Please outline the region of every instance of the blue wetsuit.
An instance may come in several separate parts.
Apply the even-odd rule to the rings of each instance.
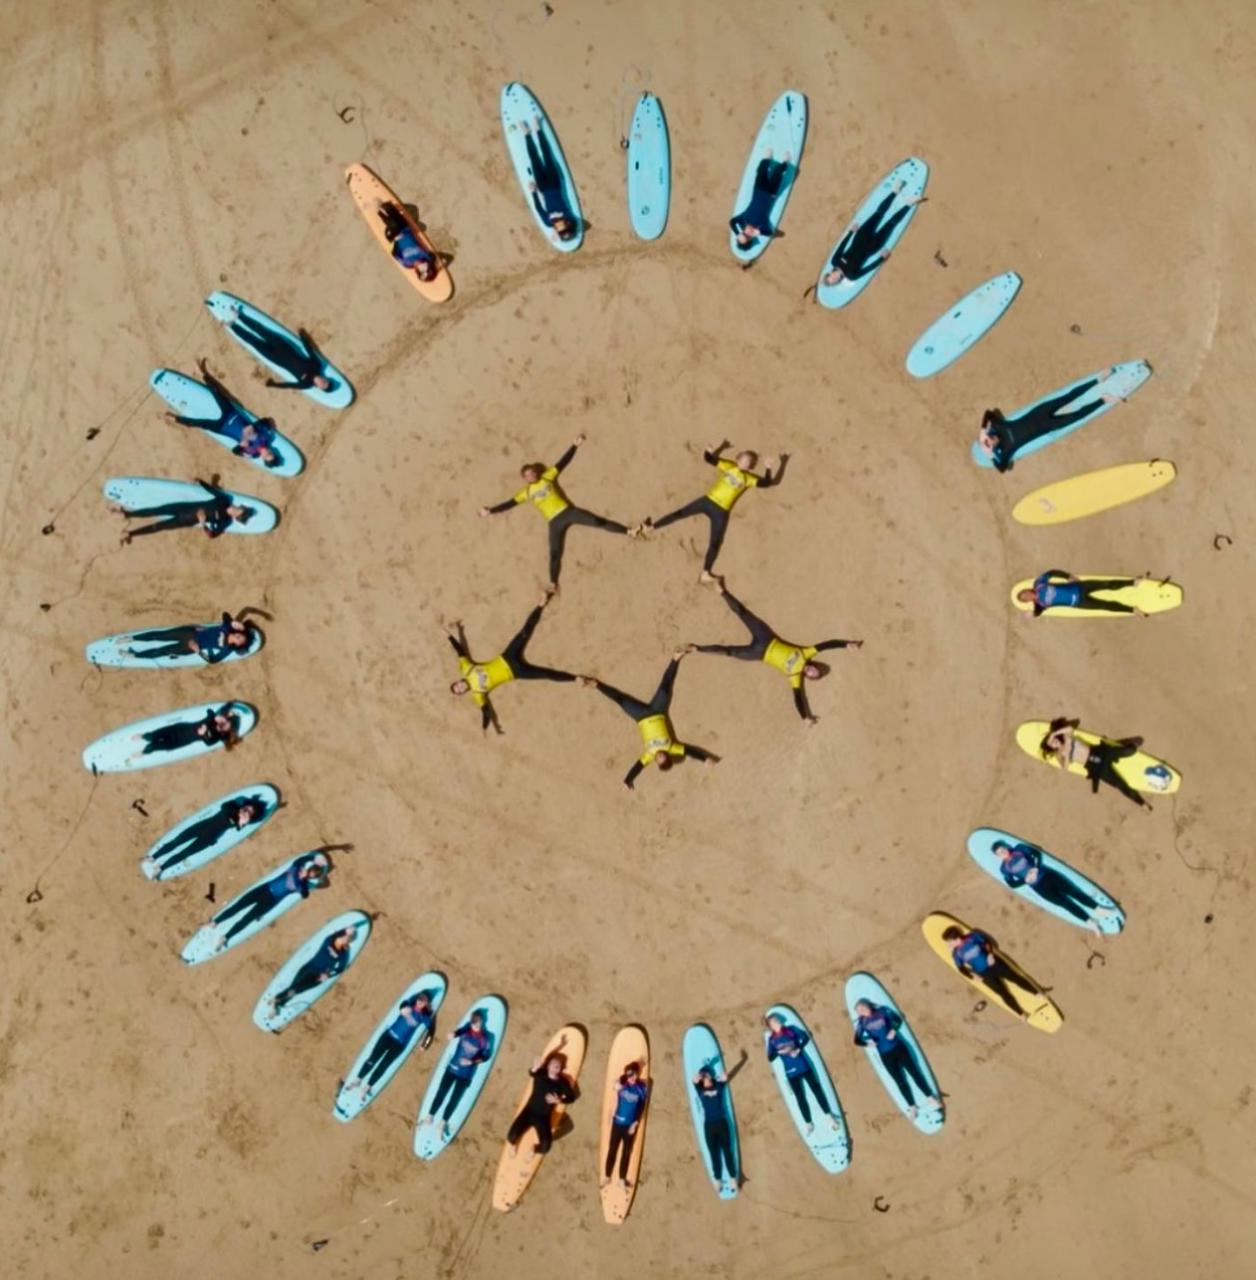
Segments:
[[[730,228],[736,234],[749,226],[756,227],[761,235],[771,238],[776,232],[770,220],[773,208],[790,165],[788,161],[765,158],[758,163],[750,202],[745,209],[730,219]]]
[[[1006,884],[1014,890],[1025,889],[1064,911],[1082,923],[1088,924],[1099,903],[1076,883],[1053,868],[1044,865],[1041,852],[1023,843],[1012,846],[1010,856],[1000,864],[1000,873]],[[1035,870],[1038,875],[1031,881],[1029,877]]]
[[[438,1086],[429,1114],[434,1116],[448,1096],[448,1101],[443,1114],[444,1121],[448,1122],[457,1108],[479,1065],[492,1057],[493,1038],[485,1028],[476,1033],[468,1022],[455,1030],[457,1039],[454,1052]]]
[[[856,1018],[854,1040],[857,1045],[875,1044],[881,1063],[894,1081],[906,1106],[914,1106],[914,1098],[906,1080],[909,1075],[923,1096],[932,1096],[932,1092],[909,1046],[896,1034],[903,1021],[901,1015],[891,1008],[873,1004],[871,1013]]]
[[[767,1055],[769,1063],[781,1058],[785,1076],[805,1124],[812,1124],[810,1106],[804,1090],[809,1089],[824,1115],[831,1115],[831,1109],[809,1057],[803,1051],[810,1042],[810,1035],[800,1028],[785,1023],[778,1033],[770,1034],[767,1043]],[[796,1055],[785,1051],[792,1048],[800,1050]]]
[[[429,1033],[434,1024],[434,1015],[430,1007],[422,1010],[409,1006],[401,1011],[376,1040],[357,1074],[357,1080],[366,1082],[369,1088],[373,1088],[416,1036],[422,1039]]]
[[[991,940],[982,932],[974,930],[964,935],[958,946],[952,950],[952,958],[958,970],[975,975],[1013,1010],[1024,1012],[1021,1005],[1011,992],[1009,984],[1016,986],[1038,1002],[1042,996],[995,953]]]
[[[1049,608],[1060,607],[1129,614],[1135,611],[1132,607],[1116,601],[1096,599],[1094,593],[1105,590],[1116,590],[1130,585],[1131,579],[1102,579],[1083,582],[1052,581],[1052,579],[1065,579],[1069,576],[1065,571],[1052,569],[1041,574],[1033,581],[1034,601],[1033,612],[1036,617]]]
[[[728,1180],[734,1182],[739,1178],[733,1148],[731,1127],[729,1123],[727,1097],[727,1082],[713,1079],[708,1087],[696,1082],[694,1088],[702,1107],[704,1140],[710,1159],[714,1178],[718,1181]]]
[[[616,1105],[612,1120],[608,1150],[604,1168],[605,1178],[611,1178],[617,1154],[619,1157],[619,1176],[622,1181],[627,1179],[636,1134],[629,1131],[639,1120],[649,1094],[649,1084],[639,1079],[633,1083],[619,1082]]]

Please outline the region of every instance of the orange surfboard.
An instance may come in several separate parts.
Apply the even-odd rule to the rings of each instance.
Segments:
[[[640,1080],[652,1089],[648,1040],[642,1027],[632,1025],[621,1028],[616,1035],[609,1054],[602,1106],[598,1164],[599,1181],[603,1179],[610,1142],[612,1118],[616,1109],[619,1078],[628,1064],[635,1062],[639,1065]],[[601,1201],[605,1222],[614,1225],[622,1224],[629,1213],[635,1196],[642,1159],[650,1101],[648,1097],[639,1115],[627,1172],[628,1186],[624,1186],[620,1180],[618,1155],[610,1180],[601,1186]]]
[[[396,193],[368,167],[362,164],[353,164],[346,169],[346,178],[350,193],[376,239],[395,266],[427,300],[436,303],[447,301],[453,295],[453,282],[443,258]],[[437,275],[430,281],[423,281],[415,271],[404,267],[393,258],[392,251],[379,210],[385,202],[393,203],[422,246],[436,256],[438,263]]]

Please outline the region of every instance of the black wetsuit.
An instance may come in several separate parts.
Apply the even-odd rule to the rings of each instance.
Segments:
[[[1142,808],[1148,804],[1139,793],[1117,772],[1116,765],[1118,761],[1136,753],[1140,745],[1137,740],[1124,739],[1114,742],[1104,741],[1090,747],[1086,767],[1086,774],[1091,783],[1092,793],[1097,793],[1100,782],[1106,782]]]
[[[265,917],[287,896],[296,892],[303,901],[317,885],[299,875],[300,871],[316,862],[313,854],[306,854],[299,857],[275,876],[241,894],[213,917],[213,924],[223,924],[230,920],[234,921],[223,937],[223,942],[227,943],[240,932]]]
[[[236,720],[229,704],[216,711],[210,710],[201,721],[176,721],[147,731],[142,735],[145,745],[142,751],[144,755],[181,749],[199,742],[207,746],[229,741],[235,728]],[[232,730],[224,734],[216,727],[215,715],[226,715],[232,723]]]
[[[255,815],[246,826],[258,822],[266,813],[266,807],[259,797],[246,797],[242,800],[229,800],[223,803],[216,812],[175,834],[153,851],[152,859],[160,864],[160,871],[164,873],[199,853],[212,847],[225,835],[233,829],[240,829],[237,819],[246,802],[251,805]]]
[[[1074,410],[1057,413],[1058,409],[1080,397],[1098,385],[1098,379],[1089,379],[1044,402],[1017,418],[1007,420],[998,409],[987,410],[983,418],[982,430],[991,432],[996,438],[991,458],[996,469],[1003,473],[1011,468],[1016,454],[1032,441],[1060,430],[1087,417],[1105,404],[1102,399],[1092,400]]]
[[[326,939],[314,957],[299,968],[288,987],[276,995],[273,1005],[277,1014],[295,997],[319,986],[342,973],[349,963],[352,947],[348,945],[341,949],[333,948],[330,941],[339,934],[333,934]]]
[[[764,158],[757,166],[751,199],[746,209],[730,218],[729,227],[736,235],[749,225],[757,228],[761,235],[771,238],[776,232],[770,221],[772,210],[790,166],[789,161]]]
[[[536,1151],[542,1155],[549,1151],[552,1141],[552,1117],[555,1105],[546,1100],[546,1095],[556,1095],[562,1104],[569,1104],[575,1099],[575,1091],[569,1080],[561,1073],[556,1080],[549,1077],[543,1064],[540,1069],[529,1071],[532,1078],[531,1092],[527,1102],[512,1122],[507,1133],[507,1142],[515,1146],[530,1127],[534,1131],[536,1138]]]
[[[542,129],[529,131],[525,136],[525,145],[536,187],[531,196],[534,207],[542,222],[551,227],[556,221],[563,220],[574,225],[575,219],[567,207],[564,177],[562,169],[558,163],[546,132]]]
[[[726,1177],[736,1183],[738,1176],[727,1106],[727,1083],[713,1079],[707,1089],[695,1082],[694,1087],[703,1110],[703,1136],[711,1162],[714,1179],[721,1181]]]
[[[206,663],[213,665],[222,661],[234,652],[243,652],[226,644],[226,637],[231,630],[230,625],[233,620],[229,613],[224,612],[219,627],[199,627],[192,624],[152,630],[133,634],[132,641],[150,643],[157,645],[138,654],[132,649],[133,656],[145,658],[175,657],[192,653],[191,642],[196,642],[199,647],[197,653]]]
[[[312,338],[303,328],[297,330],[300,346],[242,313],[229,326],[232,332],[266,361],[281,368],[290,375],[291,381],[266,380],[266,385],[273,388],[307,390],[312,388],[314,376],[326,376],[324,363],[315,350]]]
[[[846,279],[855,281],[875,270],[881,263],[880,255],[896,228],[908,214],[912,206],[905,205],[899,209],[882,225],[881,222],[898,193],[891,191],[882,200],[870,216],[854,230],[847,232],[836,248],[830,262],[830,268],[841,270]]]
[[[129,510],[126,514],[128,519],[159,517],[154,523],[129,530],[129,537],[133,538],[171,529],[194,527],[201,523],[197,514],[204,510],[205,516],[203,526],[205,533],[212,538],[218,537],[231,525],[233,518],[226,509],[234,503],[231,495],[217,486],[201,480],[196,480],[208,495],[206,500],[173,502]]]

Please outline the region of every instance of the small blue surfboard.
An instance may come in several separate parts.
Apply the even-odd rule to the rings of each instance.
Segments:
[[[925,1097],[919,1096],[915,1082],[908,1078],[908,1086],[913,1092],[916,1114],[912,1116],[892,1077],[882,1062],[880,1053],[874,1043],[864,1046],[867,1056],[886,1091],[902,1113],[909,1118],[917,1129],[924,1134],[934,1134],[944,1126],[945,1109],[942,1103],[942,1094],[935,1076],[903,1012],[882,984],[870,974],[858,971],[849,978],[845,986],[845,1002],[853,1026],[857,1021],[856,1003],[862,1000],[890,1010],[903,1020],[895,1031],[895,1037],[910,1053],[932,1092],[929,1096],[937,1100],[938,1106],[928,1105]]]
[[[371,919],[361,910],[350,910],[330,919],[299,946],[277,972],[260,995],[252,1015],[253,1022],[261,1030],[277,1033],[307,1010],[327,993],[352,966],[360,954],[371,933]],[[275,1010],[272,1000],[290,984],[301,967],[315,957],[325,940],[351,926],[356,932],[349,948],[349,960],[340,972],[290,999],[282,1009]]]
[[[648,241],[659,238],[666,227],[669,211],[671,179],[669,134],[661,103],[652,93],[644,92],[638,102],[632,119],[627,148],[627,195],[630,218],[634,232],[641,238]]]
[[[172,880],[196,870],[221,856],[258,831],[278,810],[280,799],[279,791],[270,784],[252,784],[223,795],[173,826],[147,850],[140,864],[142,873],[150,880]],[[212,845],[170,866],[170,860],[179,853],[178,842],[183,833],[200,822],[213,816],[228,802],[242,803],[247,800],[255,801],[261,805],[261,815],[243,828],[232,827]]]
[[[1086,928],[1087,924],[1059,906],[1038,895],[1030,884],[1014,888],[1006,883],[1001,873],[1000,860],[993,850],[994,843],[1001,841],[1013,847],[1019,844],[1027,845],[1041,856],[1042,866],[1055,872],[1073,885],[1103,909],[1095,918],[1095,924],[1104,935],[1116,935],[1124,929],[1125,915],[1119,904],[1101,887],[1067,864],[1032,842],[998,829],[982,827],[975,830],[969,836],[967,845],[970,855],[977,864],[1003,887],[1019,898],[1077,927]]]
[[[103,486],[104,496],[129,512],[172,503],[202,503],[214,496],[200,484],[157,478],[155,477],[110,477]],[[233,505],[244,507],[251,513],[246,521],[232,520],[224,531],[229,534],[263,534],[274,529],[278,521],[278,512],[275,507],[255,497],[224,488]]]
[[[812,1114],[812,1126],[810,1134],[787,1079],[782,1059],[778,1056],[771,1066],[787,1110],[801,1138],[815,1159],[826,1172],[836,1174],[846,1169],[850,1162],[851,1144],[843,1110],[835,1087],[814,1038],[798,1013],[789,1005],[775,1004],[766,1011],[765,1017],[774,1016],[806,1033],[809,1041],[801,1053],[809,1062],[818,1084],[829,1105],[830,1117],[824,1114],[808,1090],[807,1095]],[[770,1033],[765,1026],[764,1041],[766,1047]]]
[[[207,745],[200,741],[175,749],[144,754],[143,734],[158,728],[178,723],[198,723],[210,712],[227,706],[236,723],[236,737],[241,739],[251,732],[257,721],[256,710],[247,703],[224,699],[203,703],[168,712],[123,726],[99,738],[82,751],[83,766],[94,773],[135,771],[160,766],[223,749],[223,743]]]
[[[584,236],[584,220],[576,186],[556,132],[540,104],[527,87],[517,82],[510,82],[501,91],[500,114],[507,148],[527,206],[536,224],[551,246],[562,252],[573,252],[581,246]],[[563,179],[565,205],[575,222],[575,235],[564,241],[543,219],[537,211],[530,186],[536,182],[526,140],[529,130],[538,131],[545,140]]]
[[[208,665],[207,661],[197,652],[156,657],[145,656],[147,651],[161,647],[164,641],[140,641],[133,632],[116,634],[93,641],[84,648],[87,662],[100,667],[153,669],[191,667]],[[230,650],[216,665],[242,660],[255,654],[264,646],[264,636],[260,629],[254,627],[250,644],[246,648]],[[173,629],[169,627],[140,628],[142,633]],[[213,627],[213,622],[185,624],[201,628]]]
[[[782,160],[789,155],[789,164],[771,209],[769,218],[772,234],[778,230],[797,177],[807,132],[808,110],[806,96],[796,91],[786,91],[774,103],[763,120],[742,175],[732,213],[734,218],[743,213],[751,202],[759,163],[771,152],[773,159]],[[736,234],[729,228],[729,242],[732,253],[739,262],[746,264],[753,263],[766,249],[775,235],[763,234],[745,247],[738,244]]]
[[[993,277],[954,304],[921,335],[909,350],[906,361],[907,371],[916,378],[927,378],[945,369],[967,351],[994,326],[1015,299],[1022,283],[1020,275],[1009,271]]]
[[[729,1130],[730,1142],[736,1173],[730,1180],[727,1169],[722,1179],[716,1179],[705,1135],[705,1111],[693,1079],[700,1070],[709,1070],[716,1079],[727,1072],[719,1041],[709,1026],[699,1023],[690,1026],[685,1032],[682,1043],[682,1055],[685,1083],[698,1149],[706,1169],[707,1175],[721,1200],[732,1200],[738,1195],[741,1165],[737,1125],[730,1084],[722,1089],[724,1118]]]

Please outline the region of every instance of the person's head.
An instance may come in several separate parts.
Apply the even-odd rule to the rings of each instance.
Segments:
[[[450,693],[456,696],[461,696],[466,694],[471,689],[468,681],[460,678],[454,681],[450,685]]]
[[[672,767],[673,760],[670,754],[665,750],[660,750],[655,751],[653,758],[653,763],[661,770],[666,771]]]
[[[307,879],[321,882],[325,882],[333,866],[332,859],[325,851],[316,852],[303,869],[302,874]]]
[[[1017,601],[1027,604],[1032,604],[1035,600],[1035,593],[1031,586],[1018,590],[1016,597]]]
[[[252,638],[250,629],[239,630],[229,628],[225,633],[225,647],[240,649],[247,648]]]
[[[784,1020],[777,1014],[773,1013],[768,1015],[765,1020],[769,1031],[774,1035],[779,1033],[784,1027]]]
[[[545,469],[544,465],[536,462],[531,462],[523,465],[520,470],[520,474],[526,484],[534,484],[540,479]]]
[[[837,267],[826,272],[823,277],[823,284],[831,286],[838,284],[843,278],[844,273]]]
[[[829,673],[830,669],[827,664],[813,660],[807,661],[803,668],[803,674],[805,679],[812,680],[818,680],[823,678]]]
[[[213,725],[219,732],[224,734],[232,732],[234,728],[234,722],[232,717],[227,711],[219,711],[214,714]]]
[[[561,217],[554,221],[554,228],[560,239],[565,242],[570,240],[575,236],[577,228],[575,222],[571,218],[565,217]]]
[[[871,1003],[865,999],[860,999],[855,1002],[854,1008],[857,1015],[861,1017],[867,1017],[871,1016],[873,1009]]]
[[[426,258],[420,260],[417,264],[415,269],[420,279],[427,283],[434,280],[438,272],[437,264],[434,258]]]
[[[758,461],[758,456],[754,451],[748,450],[742,450],[736,456],[735,461],[737,466],[744,471],[748,471],[753,470]]]
[[[545,1062],[544,1067],[545,1074],[552,1080],[556,1079],[564,1072],[567,1062],[566,1055],[560,1052],[550,1053]]]
[[[751,224],[745,224],[736,232],[736,239],[739,246],[743,248],[748,248],[756,242],[760,234],[759,228]]]
[[[637,1083],[640,1077],[641,1068],[639,1062],[633,1061],[626,1065],[620,1078],[620,1085],[629,1085]]]
[[[960,943],[964,936],[963,930],[955,925],[949,925],[944,930],[942,934],[943,940],[954,950]]]
[[[715,1078],[711,1069],[704,1065],[699,1071],[697,1076],[697,1080],[699,1087],[705,1090],[711,1088],[715,1082]]]
[[[484,1010],[477,1009],[472,1011],[468,1021],[472,1030],[478,1032],[484,1029],[485,1017]]]
[[[994,842],[991,847],[992,853],[998,858],[1000,862],[1005,862],[1011,855],[1011,847],[1004,841],[1000,840]]]
[[[259,803],[250,799],[242,803],[238,809],[237,820],[241,825],[247,825],[260,817],[263,811]]]
[[[332,946],[337,950],[346,950],[352,943],[356,937],[357,932],[356,927],[351,925],[343,929],[334,936]]]
[[[409,1000],[410,1007],[416,1012],[424,1012],[430,1009],[431,1005],[431,1000],[430,993],[426,991],[421,991]]]
[[[272,469],[280,465],[280,459],[278,454],[266,445],[259,450],[259,455],[265,466]]]
[[[318,374],[313,377],[312,382],[313,386],[319,390],[325,392],[329,392],[333,390],[335,385],[332,380],[325,375]]]

